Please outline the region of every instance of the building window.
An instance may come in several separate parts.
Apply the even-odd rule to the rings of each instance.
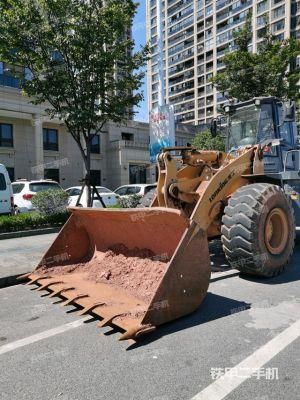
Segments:
[[[283,5],[279,7],[272,11],[273,17],[274,19],[279,18],[283,16],[284,16],[285,12],[285,5]]]
[[[261,2],[257,5],[257,13],[260,13],[266,10],[268,6],[268,2],[269,1],[265,0]]]
[[[99,170],[90,170],[91,184],[96,186],[100,186],[101,184],[101,171]]]
[[[0,147],[13,147],[13,126],[10,124],[1,123],[0,126]]]
[[[285,25],[285,20],[283,19],[273,24],[272,25],[272,31],[273,33],[278,31],[284,29]]]
[[[122,140],[129,141],[134,141],[134,134],[130,133],[126,133],[122,132]]]
[[[12,69],[14,69],[14,70],[22,75],[23,71],[23,69],[19,67],[14,67],[14,68],[10,65],[6,63],[1,62],[0,65],[0,85],[5,86],[16,88],[20,88],[20,80],[13,75],[12,73]]]
[[[91,142],[91,147],[90,149],[91,153],[95,154],[99,154],[100,152],[100,136],[98,135],[94,135]]]
[[[6,167],[7,171],[9,175],[10,180],[12,183],[15,179],[15,175],[14,168],[12,167]]]
[[[59,175],[59,169],[45,169],[44,172],[44,178],[46,179],[50,179],[59,183],[60,178]]]
[[[43,130],[43,146],[44,150],[57,151],[58,151],[58,130],[55,129],[45,128]]]

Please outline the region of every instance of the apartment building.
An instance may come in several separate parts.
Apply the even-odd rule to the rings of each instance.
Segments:
[[[218,107],[226,101],[222,93],[218,93],[209,80],[213,75],[224,70],[224,65],[222,59],[225,53],[234,50],[233,32],[241,27],[244,22],[249,11],[252,11],[253,38],[252,43],[252,51],[256,51],[259,42],[264,28],[264,19],[267,15],[273,34],[281,40],[292,36],[300,39],[300,1],[289,0],[170,0],[163,0],[162,4],[163,12],[162,16],[164,36],[164,64],[165,98],[168,103],[174,106],[175,114],[177,122],[199,125],[210,122],[211,118],[218,115]],[[156,0],[147,0],[147,36],[153,47],[153,55],[148,66],[148,102],[150,110],[158,105],[158,75],[157,51]],[[300,59],[295,62],[300,65]]]
[[[9,70],[4,64],[0,62],[0,162],[6,166],[12,181],[19,178],[34,179],[48,178],[56,180],[65,188],[77,185],[84,175],[84,166],[76,143],[61,121],[50,119],[46,114],[43,107],[31,104],[28,98],[21,95],[18,80],[10,76]],[[156,179],[155,168],[149,168],[150,160],[148,147],[149,143],[149,123],[128,120],[126,124],[120,125],[109,123],[105,126],[104,132],[93,139],[91,151],[91,171],[93,179],[96,184],[106,186],[112,189],[128,183],[153,183]],[[188,127],[184,125],[177,125],[176,138],[178,145],[185,145],[192,140],[195,133],[194,127]]]

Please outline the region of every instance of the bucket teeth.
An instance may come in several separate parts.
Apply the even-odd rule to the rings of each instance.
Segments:
[[[112,322],[114,318],[118,317],[123,315],[123,313],[121,314],[116,314],[112,316],[105,318],[97,324],[97,327],[103,327],[107,325],[110,325]]]
[[[79,315],[83,315],[88,313],[92,311],[93,309],[97,307],[106,305],[106,303],[102,302],[97,302],[92,304],[88,306],[87,306],[81,310],[78,314]]]
[[[52,281],[54,282],[50,282],[43,285],[38,288],[37,291],[41,291],[48,288],[52,285],[56,284],[60,284],[64,282],[61,281]]]
[[[66,287],[68,288],[64,287],[66,288],[57,289],[57,290],[52,292],[49,296],[49,298],[51,298],[61,294],[67,291],[73,290],[76,288],[72,287]]]
[[[66,300],[66,301],[61,304],[62,307],[65,306],[69,305],[75,301],[80,299],[83,298],[89,297],[89,295],[85,294],[78,294],[80,295],[75,295],[75,296],[71,298]]]
[[[26,284],[26,285],[30,285],[36,283],[40,280],[44,279],[48,279],[52,277],[50,276],[43,276],[41,277],[37,277],[31,280],[27,283]]]
[[[134,339],[134,340],[140,336],[144,334],[146,334],[152,332],[156,329],[156,327],[151,325],[137,325],[137,326],[133,328],[128,330],[122,334],[122,336],[118,339],[121,341],[125,340]]]

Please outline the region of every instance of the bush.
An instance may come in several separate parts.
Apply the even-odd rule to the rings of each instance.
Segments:
[[[66,212],[57,214],[53,214],[46,216],[36,212],[29,213],[19,214],[15,216],[0,216],[0,233],[12,232],[26,230],[48,227],[60,226],[66,222],[70,215],[69,212]]]
[[[118,200],[119,204],[121,208],[136,208],[139,203],[141,196],[134,194],[127,197],[120,197]]]
[[[57,214],[65,212],[68,204],[68,194],[63,190],[57,189],[59,190],[48,189],[50,190],[41,191],[36,194],[32,199],[32,203],[35,208],[43,215]]]

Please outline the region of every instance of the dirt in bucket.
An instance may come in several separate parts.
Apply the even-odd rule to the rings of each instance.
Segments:
[[[42,266],[38,271],[41,273],[53,276],[58,275],[71,274],[77,272],[87,272],[86,279],[95,282],[105,283],[120,287],[131,293],[136,297],[148,302],[155,292],[167,268],[168,260],[167,255],[157,255],[148,249],[129,249],[122,244],[117,244],[109,249],[104,253],[96,252],[91,260],[84,263],[51,267]]]

